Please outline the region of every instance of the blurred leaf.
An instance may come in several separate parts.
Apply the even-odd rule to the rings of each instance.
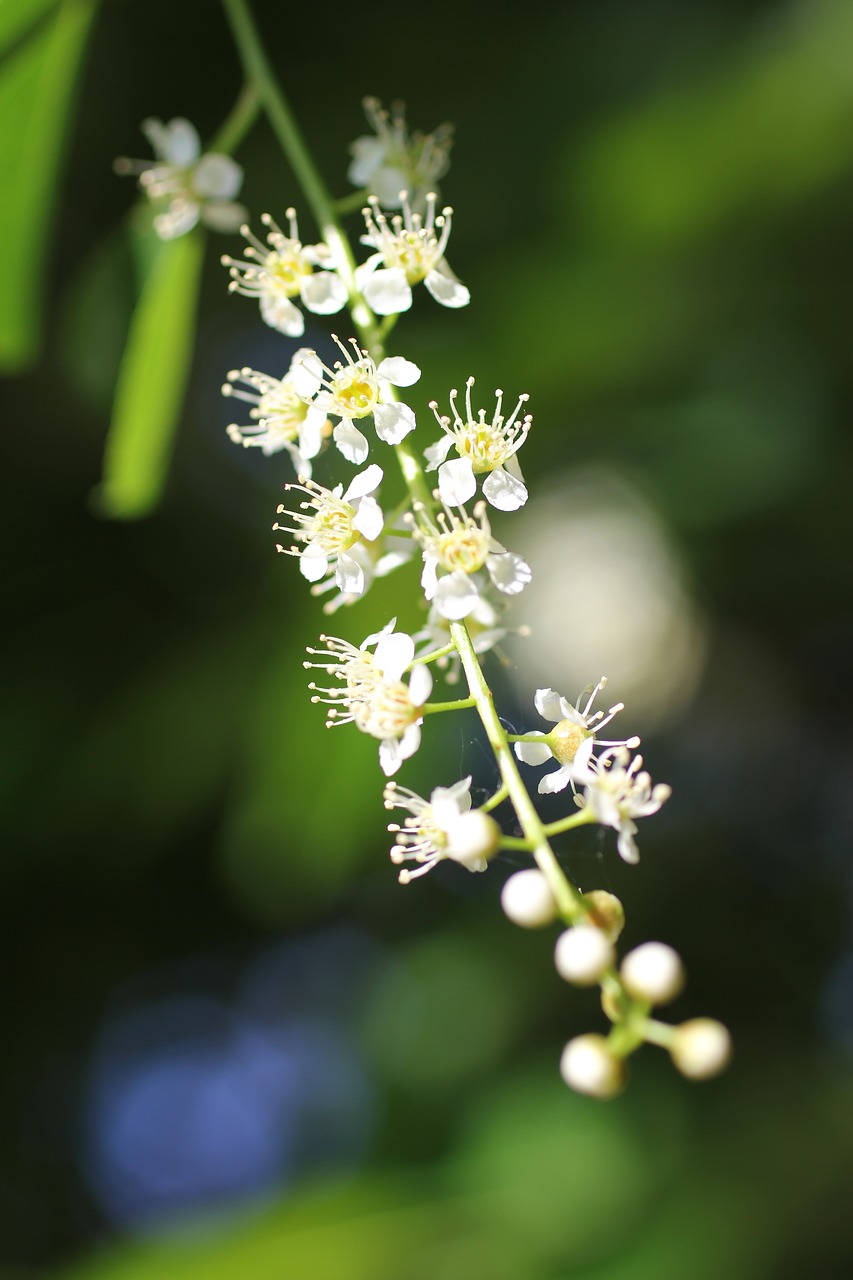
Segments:
[[[21,35],[45,13],[56,5],[57,0],[0,0],[0,53],[4,53],[14,42]]]
[[[0,207],[0,241],[5,245],[3,286],[0,290],[0,370],[13,371],[26,366],[35,356],[39,339],[44,251],[65,132],[71,109],[71,97],[82,49],[94,11],[94,0],[63,0],[54,20],[6,60],[0,69],[0,170],[3,174],[4,199]]]
[[[165,480],[191,363],[205,237],[193,233],[161,243],[133,317],[116,389],[114,412],[105,449],[103,480],[95,498],[101,511],[112,518],[135,519],[150,513],[160,497]]]
[[[104,415],[109,413],[127,336],[129,320],[134,304],[134,271],[125,230],[117,227],[84,257],[70,284],[62,302],[59,338],[60,354],[70,383],[81,396]],[[101,430],[93,414],[89,420]]]

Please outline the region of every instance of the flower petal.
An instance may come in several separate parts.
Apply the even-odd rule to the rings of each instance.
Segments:
[[[421,371],[418,366],[402,357],[386,357],[377,368],[377,375],[396,386],[405,387],[412,385],[418,381],[421,375]]]
[[[483,494],[494,508],[504,511],[515,511],[525,504],[528,498],[528,490],[522,481],[509,474],[503,467],[499,466],[494,469],[484,482],[483,489]]]
[[[304,317],[297,307],[285,296],[277,294],[263,293],[260,299],[260,310],[262,318],[266,324],[283,334],[292,337],[300,337],[304,332]]]
[[[382,532],[384,525],[384,515],[376,500],[369,495],[360,501],[357,513],[353,520],[353,526],[367,541],[374,541]]]
[[[560,768],[542,777],[539,782],[537,791],[541,794],[551,794],[559,792],[566,788],[571,779],[571,772],[567,766],[561,766]]]
[[[437,573],[438,561],[435,556],[425,555],[423,568],[420,583],[427,601],[433,601],[437,587],[438,581]]]
[[[431,694],[433,686],[433,677],[428,665],[420,663],[415,665],[412,670],[409,681],[409,695],[412,702],[417,708],[424,705]]]
[[[515,753],[518,759],[529,765],[540,765],[552,757],[552,752],[546,743],[517,742],[513,744]],[[537,736],[545,737],[545,734],[537,734]]]
[[[362,595],[365,587],[365,576],[362,568],[353,557],[344,552],[338,555],[335,574],[335,580],[339,589],[346,594],[353,595]]]
[[[335,426],[333,436],[335,443],[346,460],[355,464],[359,465],[365,461],[370,451],[366,437],[355,427],[351,421],[344,419]]]
[[[428,273],[424,280],[425,287],[434,299],[441,304],[449,308],[457,308],[467,305],[470,301],[470,292],[453,274],[443,261],[439,265]]]
[[[384,474],[382,468],[376,464],[372,464],[354,477],[343,496],[343,500],[352,503],[367,496],[375,491],[381,482]]]
[[[427,463],[426,470],[428,472],[435,470],[439,465],[445,461],[450,450],[453,440],[449,434],[444,434],[440,440],[427,447],[424,452],[425,459]]]
[[[548,688],[536,689],[534,700],[534,705],[538,713],[544,718],[555,723],[564,718],[562,710],[562,701],[560,696],[555,690]]]
[[[311,582],[317,582],[324,577],[328,569],[328,557],[319,545],[313,543],[308,545],[299,557],[299,568],[301,575]]]
[[[375,313],[383,316],[399,314],[410,309],[412,305],[412,291],[405,272],[402,268],[376,270],[361,286],[364,298]],[[398,385],[410,385],[402,383]]]
[[[242,184],[243,172],[241,166],[229,156],[217,153],[209,153],[202,156],[192,173],[192,187],[197,195],[207,199],[211,198],[228,201],[232,200],[238,193]]]
[[[377,405],[373,415],[377,435],[383,442],[393,445],[399,444],[416,426],[415,414],[411,408],[404,404],[394,403]]]
[[[471,577],[460,571],[455,571],[439,579],[434,598],[436,608],[441,615],[451,621],[456,621],[468,616],[476,606],[479,598],[479,593],[475,582]]]
[[[414,641],[411,636],[404,632],[382,635],[376,644],[375,655],[376,665],[384,677],[390,680],[400,680],[405,670],[413,660],[415,649]]]
[[[470,500],[476,494],[477,484],[471,459],[466,457],[444,462],[439,469],[439,490],[442,502],[448,506],[459,506]]]
[[[528,564],[521,556],[510,552],[506,552],[499,555],[491,555],[487,557],[486,566],[492,581],[496,588],[506,594],[512,595],[519,594],[532,579],[532,573]]]
[[[312,407],[308,412],[300,427],[299,434],[299,450],[304,458],[315,458],[322,447],[323,438],[322,429],[326,421],[325,415]]]
[[[300,296],[307,309],[315,314],[335,314],[344,307],[348,299],[347,289],[340,277],[333,271],[319,271],[302,278],[300,285]]]

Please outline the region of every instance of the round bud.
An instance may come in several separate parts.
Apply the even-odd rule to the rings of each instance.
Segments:
[[[696,1018],[677,1026],[670,1052],[674,1064],[681,1073],[689,1078],[699,1080],[713,1077],[725,1069],[731,1057],[731,1037],[725,1026],[718,1021],[708,1018]]]
[[[572,1039],[564,1048],[560,1062],[560,1071],[565,1083],[578,1092],[600,1099],[609,1099],[618,1095],[625,1086],[627,1073],[624,1061],[612,1052],[603,1036],[595,1034],[587,1034]]]
[[[550,923],[557,917],[558,909],[546,879],[542,872],[536,869],[528,869],[513,874],[504,884],[501,896],[501,903],[505,913],[511,921],[525,928],[538,928]]]
[[[461,863],[472,870],[485,870],[486,861],[498,848],[501,838],[501,829],[493,818],[479,810],[471,810],[462,814],[453,821],[447,852],[448,858]]]
[[[624,909],[620,900],[614,895],[605,890],[597,889],[582,895],[582,899],[589,909],[589,923],[604,933],[610,942],[615,942],[621,934],[625,921]]]
[[[625,986],[632,996],[655,1005],[667,1003],[676,997],[683,988],[685,976],[681,959],[673,948],[661,942],[650,942],[641,945],[627,954],[623,960],[620,971]]]
[[[555,965],[558,972],[566,981],[579,986],[589,986],[597,983],[606,969],[614,963],[614,950],[607,938],[601,931],[590,925],[580,925],[565,931],[558,939],[555,948]]]

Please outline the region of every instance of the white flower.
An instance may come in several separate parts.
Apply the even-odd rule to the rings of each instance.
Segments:
[[[311,478],[311,460],[319,453],[325,436],[331,433],[331,426],[323,412],[298,394],[299,378],[309,349],[301,349],[294,354],[288,371],[281,380],[247,367],[229,372],[228,381],[222,388],[222,394],[253,404],[249,416],[255,421],[247,426],[229,425],[227,429],[230,439],[247,447],[260,447],[267,457],[285,448],[290,453],[297,474]],[[237,389],[234,384],[240,382],[252,390]]]
[[[526,928],[539,928],[551,923],[558,917],[559,910],[547,880],[542,872],[534,867],[514,873],[508,878],[503,887],[501,895],[501,905],[506,915],[513,923]]]
[[[359,595],[342,589],[323,605],[323,612],[331,616],[342,606],[353,604],[365,594],[375,579],[384,577],[410,560],[413,553],[410,540],[396,537],[392,534],[384,536],[372,542],[358,541],[349,549],[348,556],[357,566],[363,576],[364,584]],[[319,595],[335,588],[337,584],[334,574],[322,582],[318,582],[311,587],[311,595]]]
[[[344,494],[342,484],[330,490],[301,475],[297,484],[285,484],[285,491],[297,490],[308,496],[297,511],[288,510],[283,504],[278,507],[278,514],[288,515],[294,527],[275,523],[274,529],[288,533],[304,545],[278,546],[276,550],[299,557],[300,572],[309,582],[318,583],[331,572],[335,583],[342,593],[359,597],[365,590],[366,578],[360,561],[351,554],[353,548],[362,538],[373,542],[381,535],[384,525],[384,514],[373,496],[384,477],[380,466],[372,465],[355,476]]]
[[[648,942],[635,948],[625,956],[620,967],[620,975],[627,990],[634,998],[656,1005],[670,1002],[681,992],[685,981],[684,967],[679,955],[670,945],[659,942]]]
[[[298,298],[309,312],[322,315],[338,313],[348,301],[347,288],[335,271],[332,252],[326,244],[303,245],[299,239],[295,210],[290,208],[286,210],[289,234],[285,234],[268,213],[260,219],[269,228],[266,246],[245,224],[239,229],[250,245],[245,251],[245,260],[236,260],[227,255],[221,258],[222,264],[228,267],[231,278],[229,290],[259,300],[261,315],[266,324],[287,336],[298,337],[304,333],[305,319],[293,300]]]
[[[346,176],[355,186],[368,189],[388,208],[400,208],[402,191],[409,191],[416,206],[425,192],[432,190],[449,165],[449,151],[452,144],[452,125],[442,124],[431,134],[409,133],[406,125],[403,104],[394,103],[391,115],[383,109],[379,100],[369,97],[363,100],[364,110],[375,136],[361,136],[350,146],[353,158]]]
[[[466,628],[471,638],[475,653],[480,655],[493,650],[509,633],[509,628],[499,625],[500,613],[492,602],[480,596],[473,610],[466,618]],[[449,620],[443,616],[433,604],[430,609],[425,626],[413,637],[422,646],[421,655],[446,645],[450,638]],[[435,665],[445,672],[445,678],[448,684],[457,684],[461,671],[461,661],[457,652],[443,656],[435,660]],[[526,634],[526,630],[522,627],[515,634]]]
[[[579,986],[597,985],[603,975],[614,963],[615,953],[611,942],[601,930],[589,924],[580,924],[562,933],[557,941],[555,949],[555,966],[558,972],[566,981]]]
[[[486,422],[486,410],[480,409],[475,417],[470,393],[476,379],[471,377],[466,381],[465,415],[459,413],[456,388],[450,392],[450,402],[453,418],[439,415],[437,402],[431,402],[430,406],[444,434],[440,441],[426,449],[427,471],[438,469],[441,498],[448,505],[462,505],[476,493],[478,475],[488,473],[483,485],[483,496],[495,507],[504,511],[517,510],[526,503],[528,495],[516,457],[530,430],[532,415],[518,416],[530,396],[522,393],[511,415],[505,420],[502,414],[503,392],[496,390],[496,406],[491,421]],[[452,445],[460,457],[451,461],[445,461]]]
[[[596,1034],[587,1034],[575,1038],[566,1045],[561,1056],[560,1071],[565,1082],[577,1092],[603,1100],[617,1096],[623,1090],[626,1080],[626,1069],[624,1061],[613,1052],[603,1036]]]
[[[485,502],[479,502],[474,509],[474,519],[463,511],[461,517],[446,509],[438,514],[436,523],[431,522],[422,506],[417,507],[421,523],[412,522],[413,535],[422,546],[424,565],[421,582],[427,600],[433,602],[438,613],[450,621],[465,618],[475,610],[480,600],[480,585],[475,575],[485,567],[493,585],[505,595],[519,594],[532,579],[530,568],[522,557],[508,551],[492,537]]]
[[[470,301],[470,291],[459,282],[445,260],[444,255],[451,228],[452,210],[448,207],[436,218],[436,193],[426,195],[426,219],[413,212],[403,192],[403,214],[395,216],[389,224],[374,196],[370,207],[363,211],[367,227],[362,243],[377,250],[356,272],[356,283],[371,308],[379,315],[394,315],[410,309],[413,300],[412,286],[423,281],[427,290],[436,301],[450,308],[462,307]]]
[[[140,187],[155,208],[154,228],[157,235],[164,240],[176,238],[190,231],[199,221],[214,230],[229,232],[235,230],[246,217],[246,210],[233,200],[242,186],[243,170],[230,156],[217,153],[202,154],[198,133],[190,122],[182,118],[175,118],[165,124],[157,119],[146,119],[141,126],[155,153],[156,162],[119,158],[115,164],[116,172],[138,174]]]
[[[411,408],[397,401],[392,388],[412,386],[420,377],[420,368],[402,357],[386,357],[377,367],[372,358],[351,338],[352,353],[336,336],[331,335],[345,358],[330,369],[322,363],[314,351],[303,357],[303,394],[306,399],[313,398],[317,407],[341,420],[334,429],[333,438],[344,458],[358,465],[366,460],[369,450],[367,439],[353,423],[372,415],[377,435],[385,443],[396,445],[416,426],[415,415]]]
[[[691,1079],[702,1080],[718,1074],[727,1066],[731,1056],[731,1037],[725,1026],[716,1020],[708,1018],[697,1018],[680,1024],[676,1029],[670,1051],[673,1062],[681,1073]]]
[[[379,753],[380,764],[386,776],[392,776],[420,745],[422,711],[432,689],[432,675],[425,664],[414,664],[408,685],[401,678],[414,659],[415,642],[407,633],[394,633],[395,618],[382,631],[367,637],[358,649],[345,640],[336,637],[320,636],[324,649],[309,648],[308,653],[322,660],[302,664],[307,668],[318,668],[327,671],[337,683],[325,688],[312,683],[308,687],[316,692],[311,701],[329,705],[327,727],[354,722],[361,731],[380,740]]]
[[[623,708],[625,704],[617,703],[606,712],[590,712],[595,696],[607,685],[606,677],[602,677],[598,684],[592,688],[582,711],[551,689],[538,689],[533,702],[542,718],[555,722],[556,727],[547,734],[536,731],[527,736],[542,739],[536,742],[518,742],[514,744],[515,753],[520,760],[529,765],[539,765],[552,758],[558,761],[559,768],[541,778],[538,787],[539,794],[561,792],[573,779],[572,763],[582,743],[588,739],[593,739],[600,745],[636,748],[640,740],[636,736],[625,740],[603,741],[597,735]]]
[[[440,787],[433,790],[428,802],[414,792],[391,782],[386,787],[383,797],[386,809],[401,808],[410,811],[402,826],[390,823],[388,830],[396,835],[395,845],[390,854],[392,862],[398,865],[410,860],[420,864],[414,872],[404,867],[399,874],[399,882],[405,884],[426,873],[439,862],[445,859],[456,861],[472,872],[486,871],[488,858],[499,846],[501,830],[495,821],[480,810],[471,810],[470,776],[446,788]]]
[[[571,766],[574,781],[585,788],[584,800],[578,802],[588,809],[596,822],[614,829],[618,834],[617,846],[620,855],[626,862],[635,863],[640,859],[634,837],[638,828],[632,819],[656,813],[670,796],[671,788],[665,784],[652,785],[649,773],[642,771],[642,757],[638,755],[631,759],[629,752],[623,745],[610,748],[597,758],[592,757],[593,738],[589,737],[579,746]]]

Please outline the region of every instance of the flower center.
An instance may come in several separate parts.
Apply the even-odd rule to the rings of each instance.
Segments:
[[[375,380],[360,365],[354,365],[350,368],[342,370],[335,375],[331,383],[332,394],[343,415],[352,418],[361,418],[371,414],[379,398],[379,388]]]
[[[491,423],[469,421],[456,436],[456,450],[461,456],[470,458],[475,472],[491,471],[501,464],[511,455],[512,451],[503,432]]]
[[[554,756],[560,764],[567,764],[573,761],[579,747],[590,735],[584,728],[568,719],[564,719],[558,723],[548,736],[548,742]]]
[[[379,739],[400,737],[419,715],[419,709],[412,704],[407,684],[400,680],[390,681],[379,679],[371,691],[362,686],[361,697],[357,691],[352,698],[355,722],[360,730]]]
[[[298,398],[290,388],[282,385],[272,392],[262,396],[259,401],[257,410],[253,415],[263,422],[268,433],[284,440],[293,441],[297,439],[308,412],[310,406]]]
[[[355,510],[351,505],[330,497],[325,497],[307,532],[307,540],[318,544],[326,554],[334,555],[349,549],[360,539],[360,535],[353,525]]]
[[[273,289],[289,298],[298,294],[301,280],[312,273],[311,267],[304,264],[298,253],[277,251],[267,255],[264,264],[264,268],[270,279]]]
[[[472,522],[460,524],[438,535],[435,540],[435,550],[440,563],[451,572],[458,570],[470,575],[483,567],[489,554],[490,536]]]

